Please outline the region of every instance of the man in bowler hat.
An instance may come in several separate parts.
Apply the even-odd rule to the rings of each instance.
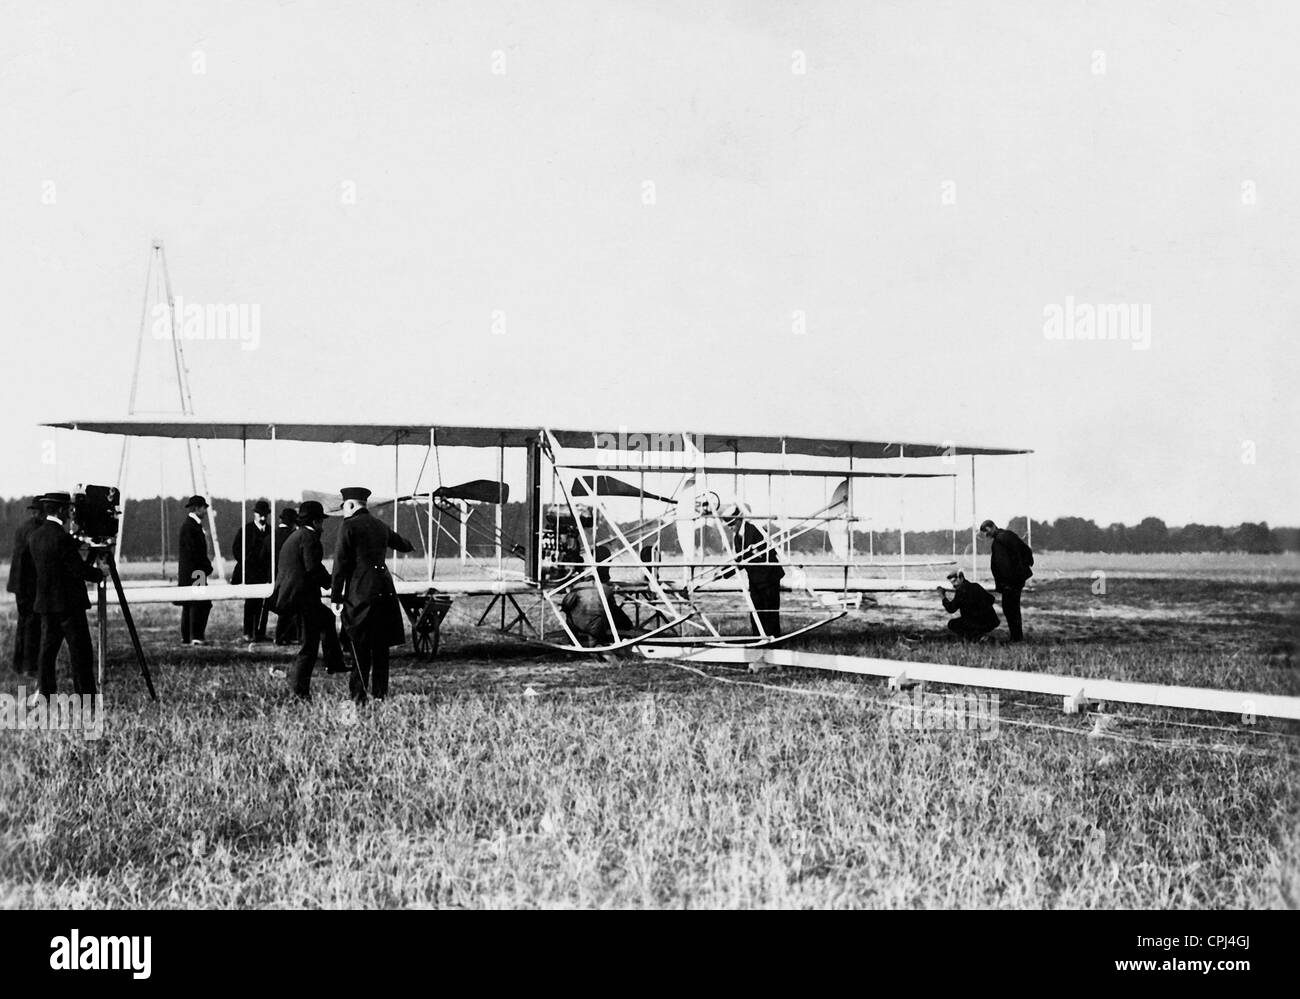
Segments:
[[[287,676],[290,689],[297,698],[310,699],[310,678],[323,643],[327,673],[346,672],[333,614],[321,601],[321,590],[330,588],[331,578],[323,564],[323,551],[320,532],[326,514],[317,501],[305,501],[298,511],[299,527],[285,542],[277,562],[276,581],[269,603],[278,614],[293,613],[300,623],[301,645]]]
[[[187,515],[180,526],[178,551],[178,582],[181,587],[206,586],[208,576],[214,569],[208,553],[207,537],[203,529],[203,518],[208,506],[204,496],[194,495],[186,503]],[[182,603],[181,626],[181,645],[205,645],[206,624],[211,610],[211,601],[186,601]]]

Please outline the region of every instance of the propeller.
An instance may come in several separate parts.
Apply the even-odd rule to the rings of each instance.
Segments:
[[[370,498],[368,507],[380,507],[390,505],[395,502],[404,503],[427,500],[431,495],[435,499],[462,500],[492,504],[508,502],[509,488],[507,483],[490,480],[472,480],[461,484],[438,487],[435,491],[395,497]],[[302,501],[313,500],[321,503],[329,516],[341,515],[341,500],[338,493],[304,489],[302,493]]]
[[[676,500],[646,491],[609,475],[595,475],[576,478],[571,491],[576,496],[594,495],[620,497],[645,498],[675,505]]]

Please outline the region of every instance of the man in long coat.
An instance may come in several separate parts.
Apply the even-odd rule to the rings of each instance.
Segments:
[[[208,502],[203,496],[194,495],[186,503],[187,514],[180,527],[178,549],[178,582],[181,587],[206,586],[208,576],[214,569],[208,553],[207,538],[202,525]],[[182,603],[181,626],[181,645],[205,645],[206,626],[212,605],[210,601],[188,601]]]
[[[781,580],[785,573],[778,561],[776,553],[761,530],[745,518],[743,509],[737,504],[731,504],[722,512],[728,528],[735,532],[733,542],[737,562],[747,573],[750,598],[755,612],[751,619],[751,631],[755,636],[774,638],[781,636],[780,613]],[[735,574],[733,567],[722,574],[724,578]]]
[[[342,620],[357,660],[357,668],[350,680],[352,696],[359,704],[366,699],[367,689],[377,700],[386,697],[389,681],[389,647],[405,642],[402,611],[384,559],[389,548],[403,553],[414,550],[409,542],[369,513],[366,504],[371,491],[363,487],[349,487],[341,491],[345,518],[340,531],[333,567],[331,603],[342,606]]]
[[[35,497],[27,508],[33,515],[24,519],[16,529],[13,542],[11,565],[6,590],[14,595],[17,613],[12,666],[16,673],[35,676],[38,669],[41,628],[41,619],[32,609],[35,593],[35,575],[28,548],[30,534],[46,521],[40,505],[40,497]]]
[[[995,589],[1001,596],[1002,606],[1012,642],[1021,642],[1023,638],[1020,602],[1023,588],[1028,579],[1032,577],[1033,553],[1027,544],[1011,530],[998,528],[994,521],[985,519],[980,528],[981,534],[990,540],[991,573],[994,579]]]
[[[258,500],[253,506],[253,520],[236,532],[231,549],[235,567],[231,580],[232,585],[271,583],[271,533],[268,521],[271,505],[265,500]],[[268,614],[264,599],[244,600],[243,625],[243,640],[250,643],[266,641]]]
[[[269,608],[277,614],[277,621],[275,631],[275,645],[282,646],[300,643],[301,636],[296,612],[291,609],[281,609],[273,606]],[[279,519],[274,529],[273,540],[277,575],[284,545],[299,525],[298,513],[293,507],[285,507],[280,512]]]
[[[41,618],[41,639],[39,655],[39,693],[47,698],[57,692],[57,656],[65,640],[68,644],[73,674],[74,692],[80,695],[94,695],[96,691],[92,644],[86,613],[90,606],[85,583],[102,581],[103,575],[97,567],[82,560],[79,543],[67,530],[72,501],[68,493],[48,493],[41,500],[44,523],[31,532],[28,548],[35,576],[33,611]]]
[[[290,691],[299,698],[310,699],[310,678],[323,642],[327,673],[346,672],[333,614],[321,601],[321,590],[331,588],[331,578],[323,563],[323,551],[320,532],[325,516],[322,505],[314,501],[305,501],[298,513],[299,527],[285,542],[277,561],[276,581],[269,603],[278,614],[292,613],[300,623],[302,638],[300,648],[288,673]]]

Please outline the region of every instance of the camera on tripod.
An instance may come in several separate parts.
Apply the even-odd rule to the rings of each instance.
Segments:
[[[118,488],[98,485],[84,485],[74,494],[74,517],[77,527],[77,536],[93,548],[112,546],[120,530],[120,494]]]

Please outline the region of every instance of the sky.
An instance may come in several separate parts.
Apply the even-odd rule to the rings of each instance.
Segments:
[[[40,428],[40,421],[124,416],[140,341],[139,411],[177,408],[172,345],[141,320],[154,239],[164,241],[173,291],[184,302],[245,308],[244,339],[214,338],[210,324],[184,343],[193,407],[202,417],[726,431],[1031,447],[1032,459],[988,459],[978,472],[983,515],[1128,521],[1300,524],[1300,448],[1296,445],[1300,243],[1300,6],[1293,3],[633,2],[462,3],[5,3],[0,52],[0,295],[8,376],[0,405],[0,496],[117,479],[119,440]],[[246,479],[237,445],[207,449],[208,491],[222,496],[393,481],[392,454],[365,455],[349,466],[330,445],[251,449]],[[183,451],[144,442],[134,445],[125,488],[134,496],[191,491]],[[495,456],[448,455],[448,477],[491,472]],[[1087,338],[1094,317],[1131,319],[1109,339]],[[424,456],[409,448],[397,471],[409,480]]]

